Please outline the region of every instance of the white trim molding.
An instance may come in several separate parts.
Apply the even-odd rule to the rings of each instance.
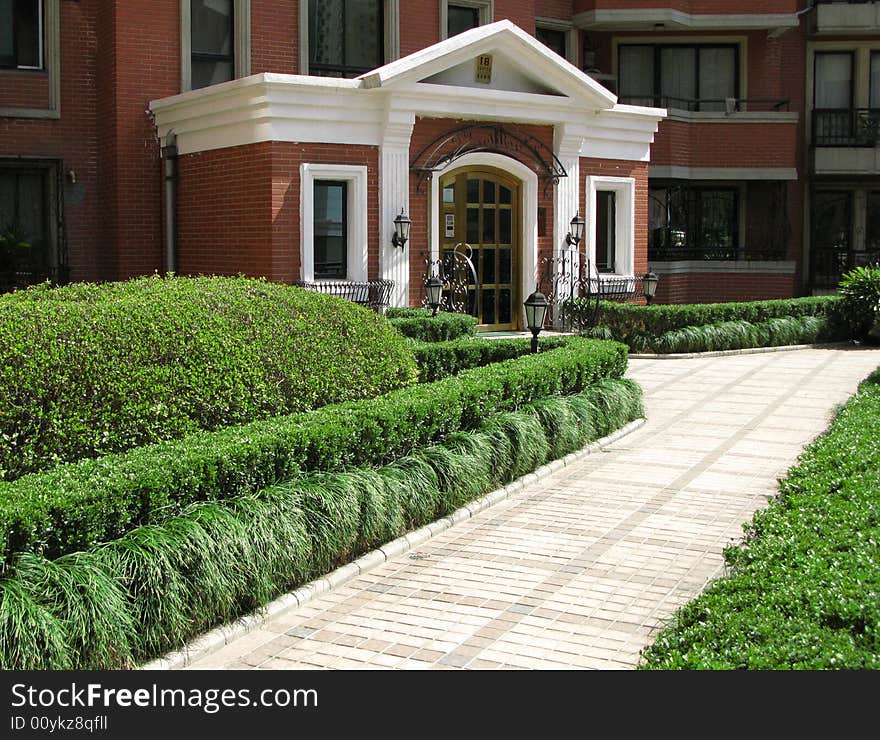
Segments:
[[[439,259],[440,232],[439,219],[439,184],[442,177],[449,173],[463,168],[483,166],[491,167],[507,173],[522,183],[521,201],[521,269],[520,302],[531,293],[536,282],[538,262],[537,210],[538,206],[538,178],[536,173],[525,165],[514,159],[500,154],[480,152],[467,154],[457,159],[441,171],[433,172],[431,185],[430,222],[430,252],[432,262]],[[518,309],[521,313],[520,320],[524,319],[524,310],[520,304]]]
[[[439,37],[442,41],[448,38],[448,6],[451,5],[473,8],[479,10],[479,20],[480,26],[488,25],[494,21],[494,0],[451,0],[440,0],[440,22]]]
[[[650,261],[650,268],[662,277],[663,275],[686,274],[736,273],[745,274],[767,274],[790,275],[796,273],[797,265],[796,261],[721,261],[699,260],[681,260],[679,261]]]
[[[41,54],[44,70],[48,77],[48,96],[46,108],[35,108],[10,106],[0,107],[0,117],[42,119],[59,119],[61,114],[61,33],[60,0],[45,0],[44,5],[40,6],[42,14],[44,39],[41,39]],[[7,73],[14,74],[22,70],[0,70],[0,82]],[[28,74],[33,73],[31,68],[23,68]]]
[[[746,181],[753,180],[776,181],[784,180],[789,181],[798,180],[798,173],[796,168],[724,168],[675,166],[658,166],[650,165],[649,170],[649,178],[656,179],[716,180],[721,181]]]
[[[249,76],[251,68],[251,0],[233,0],[234,26],[234,43],[233,47],[234,61],[234,74],[236,79]],[[191,0],[181,0],[180,46],[181,50],[181,91],[186,92],[192,90],[192,39],[191,16]]]
[[[591,264],[596,265],[597,190],[615,192],[615,270],[609,277],[634,277],[635,227],[635,178],[587,175],[585,179],[585,196],[586,200],[585,217],[586,222],[585,237],[587,241],[587,254]]]
[[[368,280],[368,229],[367,166],[315,164],[303,163],[300,169],[300,236],[301,280],[314,282],[314,180],[342,181],[348,183],[347,222],[347,270],[346,279],[354,281]]]

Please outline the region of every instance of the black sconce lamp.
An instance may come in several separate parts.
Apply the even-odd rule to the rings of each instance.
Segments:
[[[392,244],[396,247],[403,249],[409,238],[411,221],[402,208],[400,214],[394,219],[395,231],[392,240]]]
[[[570,246],[577,247],[582,239],[583,237],[585,226],[585,220],[579,216],[577,212],[575,216],[570,223],[570,230],[566,237],[566,243]]]

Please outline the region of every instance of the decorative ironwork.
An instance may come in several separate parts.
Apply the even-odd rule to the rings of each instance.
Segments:
[[[545,326],[558,328],[564,331],[579,331],[595,326],[598,319],[602,301],[628,302],[644,296],[643,278],[600,274],[584,253],[574,249],[561,250],[557,257],[543,259],[539,267],[537,289],[546,296],[550,304],[545,320]]]
[[[477,272],[472,259],[473,251],[469,244],[459,243],[451,250],[446,250],[439,260],[425,260],[426,271],[423,277],[423,287],[422,306],[429,307],[427,295],[427,281],[433,276],[439,277],[444,284],[440,306],[440,310],[455,313],[469,313],[471,308],[470,294],[477,296],[480,286]]]
[[[532,168],[544,181],[544,192],[547,193],[551,185],[555,185],[568,174],[562,164],[550,148],[534,137],[498,124],[472,124],[444,133],[430,143],[418,153],[411,163],[411,169],[420,173],[418,189],[421,189],[432,173],[439,171],[466,154],[477,152],[490,152],[510,156]]]
[[[350,281],[342,280],[323,280],[314,282],[304,281],[298,281],[294,284],[309,291],[332,295],[343,298],[376,311],[380,311],[389,305],[391,292],[394,284],[391,280]]]
[[[817,109],[813,111],[813,145],[819,147],[873,147],[880,146],[880,109],[860,108],[851,109]]]
[[[855,267],[876,264],[880,265],[880,250],[856,251],[848,249],[814,248],[811,255],[812,278],[811,283],[814,288],[837,288],[843,275]]]

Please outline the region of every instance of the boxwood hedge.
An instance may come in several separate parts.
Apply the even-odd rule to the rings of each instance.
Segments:
[[[311,409],[327,404],[378,395],[414,381],[417,371],[406,341],[378,315],[347,301],[265,281],[242,278],[169,278],[149,277],[122,283],[72,285],[61,288],[39,286],[0,297],[0,479],[11,479],[64,462],[111,453],[196,432]]]
[[[440,312],[434,317],[428,309],[402,308],[391,308],[386,312],[386,316],[395,328],[406,337],[424,342],[431,342],[448,341],[475,334],[478,321],[474,316],[458,313]]]
[[[724,552],[731,575],[715,582],[699,597],[679,610],[669,625],[643,653],[643,669],[880,669],[880,444],[880,370],[863,383],[859,392],[844,406],[826,433],[809,446],[780,485],[780,494],[766,510],[756,513],[742,544]]]
[[[544,397],[577,393],[600,379],[621,377],[627,365],[627,349],[621,344],[572,337],[564,347],[465,371],[434,383],[414,385],[375,398],[328,406],[317,410],[194,435],[95,459],[88,459],[0,484],[0,563],[19,551],[42,552],[53,557],[119,537],[127,531],[178,511],[193,501],[214,500],[250,493],[291,478],[303,470],[335,470],[345,466],[383,464],[461,430],[475,428],[488,414],[514,410]]]

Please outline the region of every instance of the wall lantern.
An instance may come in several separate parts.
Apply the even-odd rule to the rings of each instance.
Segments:
[[[545,295],[538,291],[534,291],[524,302],[527,326],[532,333],[531,348],[532,353],[538,353],[538,336],[543,327],[549,303]]]
[[[575,216],[570,223],[570,230],[566,237],[566,243],[570,246],[577,247],[583,237],[585,226],[585,220],[579,216],[577,212]]]
[[[395,231],[392,240],[392,244],[396,247],[403,249],[409,238],[411,221],[402,208],[400,214],[394,219]]]
[[[651,305],[654,298],[659,280],[659,277],[652,271],[650,271],[643,276],[643,289],[647,304]]]
[[[432,315],[436,316],[441,305],[443,286],[443,282],[438,276],[433,276],[428,279],[426,285],[427,297],[428,303],[432,310]]]

